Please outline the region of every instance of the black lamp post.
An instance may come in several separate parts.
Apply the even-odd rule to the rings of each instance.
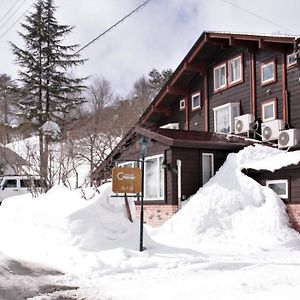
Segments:
[[[148,141],[146,137],[142,136],[139,141],[140,148],[141,160],[142,179],[141,198],[141,204],[140,209],[141,207],[140,216],[140,238],[139,251],[142,251],[146,249],[143,246],[143,233],[144,213],[144,206],[143,208],[144,202],[144,171],[145,157],[145,153],[148,145]]]

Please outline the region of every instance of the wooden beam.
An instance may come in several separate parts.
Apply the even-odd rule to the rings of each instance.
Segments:
[[[207,36],[206,32],[202,41],[201,41],[193,51],[193,52],[188,59],[189,64],[191,62],[192,62],[199,52],[207,42],[208,39]]]
[[[257,43],[253,41],[241,40],[237,39],[233,37],[230,37],[229,40],[229,46],[235,47],[239,47],[248,49],[249,52],[254,52],[255,48],[257,47]]]
[[[228,48],[230,46],[229,43],[229,38],[223,39],[225,38],[209,38],[208,41],[208,43],[212,44],[216,44],[222,46],[224,48]]]
[[[204,78],[204,99],[205,117],[205,131],[208,132],[209,130],[209,111],[208,94],[209,94],[208,87],[208,75],[206,74]]]
[[[188,62],[184,63],[184,70],[187,71],[191,72],[198,73],[202,76],[204,76],[206,73],[206,68],[204,64],[197,64],[187,63]]]
[[[284,122],[288,122],[287,107],[287,85],[286,68],[286,55],[287,54],[283,53],[280,55],[282,56],[281,60],[282,60],[281,64],[282,70],[282,102],[283,112],[282,110],[283,118]]]
[[[171,86],[168,86],[167,89],[167,94],[178,95],[187,95],[188,91],[187,89],[179,88]]]
[[[286,49],[284,45],[273,42],[267,42],[263,39],[259,39],[258,45],[260,49],[269,50],[271,50],[281,52],[285,52]]]
[[[251,112],[255,117],[256,115],[256,93],[255,70],[255,55],[252,51],[250,54],[250,80],[251,84],[250,86],[251,104]]]
[[[186,103],[185,107],[186,121],[186,130],[189,130],[190,129],[190,125],[189,112],[189,99],[187,95],[185,97],[185,105]]]

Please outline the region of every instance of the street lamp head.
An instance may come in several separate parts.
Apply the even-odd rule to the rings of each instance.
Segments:
[[[139,141],[140,151],[140,152],[142,156],[144,156],[148,145],[148,139],[146,137],[142,136],[141,137]]]

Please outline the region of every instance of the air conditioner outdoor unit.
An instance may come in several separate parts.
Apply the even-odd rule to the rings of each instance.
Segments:
[[[287,148],[291,147],[300,146],[300,129],[289,129],[287,130],[281,131],[278,138],[278,148]]]
[[[262,135],[262,141],[270,141],[277,140],[281,131],[284,129],[285,125],[284,121],[279,119],[276,119],[274,120],[262,123],[261,125]]]
[[[246,114],[236,117],[235,118],[235,134],[245,133],[248,132],[253,131],[253,124],[255,120],[255,116],[251,114]]]
[[[179,123],[168,123],[168,124],[161,126],[160,127],[160,128],[167,129],[177,129],[178,131],[179,127]]]

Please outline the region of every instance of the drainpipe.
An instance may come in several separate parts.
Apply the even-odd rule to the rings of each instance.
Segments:
[[[181,208],[181,168],[182,164],[181,160],[177,159],[176,164],[177,162],[177,167],[178,175],[177,173],[178,179],[178,210],[182,209]]]

